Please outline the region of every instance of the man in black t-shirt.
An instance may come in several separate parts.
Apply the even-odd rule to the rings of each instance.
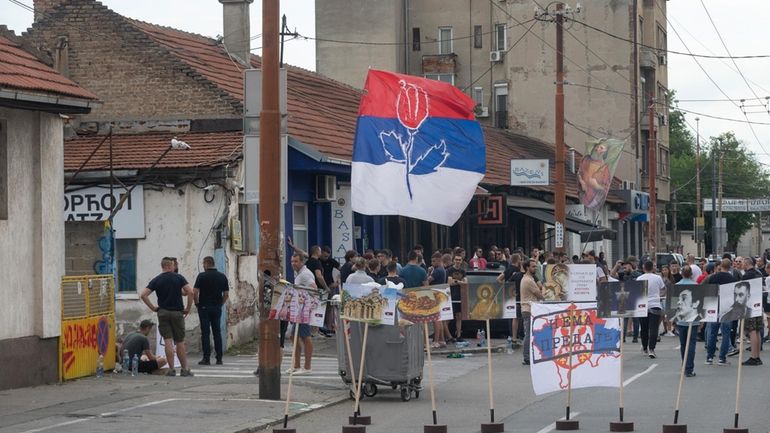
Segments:
[[[450,286],[450,291],[453,310],[455,318],[455,337],[456,341],[463,341],[461,337],[462,327],[462,302],[462,288],[461,283],[467,283],[466,274],[465,270],[462,267],[463,261],[463,257],[459,255],[454,255],[452,266],[446,270],[447,282]]]
[[[204,271],[197,276],[194,286],[194,297],[200,321],[203,358],[198,365],[210,365],[211,346],[210,341],[210,334],[213,333],[214,343],[216,354],[216,364],[221,366],[223,351],[221,328],[222,307],[229,297],[229,285],[227,277],[216,269],[213,257],[208,256],[203,259]]]
[[[328,295],[329,299],[340,292],[340,280],[335,280],[334,276],[335,270],[339,271],[340,265],[338,261],[331,256],[331,248],[327,246],[322,247],[320,260],[322,268],[324,280],[329,290]],[[324,327],[318,330],[326,336],[333,335],[336,331],[336,319],[335,312],[330,302],[326,304],[326,310],[324,322]]]
[[[189,313],[193,302],[193,289],[184,277],[174,271],[174,260],[166,256],[161,260],[162,273],[151,280],[147,287],[142,290],[140,296],[143,301],[150,309],[158,314],[158,329],[164,341],[167,360],[174,360],[174,344],[176,344],[176,353],[182,367],[180,376],[194,376],[188,367],[184,340],[185,336],[185,325],[184,320]],[[158,305],[156,306],[150,301],[149,296],[152,292],[156,292]],[[172,368],[168,371],[167,376],[176,376],[176,370]],[[187,296],[187,304],[184,308],[182,296]]]
[[[520,296],[520,287],[521,281],[525,274],[521,269],[521,254],[516,253],[511,256],[511,264],[498,276],[497,281],[501,283],[507,283],[512,285],[512,289],[517,303],[516,318],[511,319],[511,335],[513,340],[518,340],[519,325],[519,320],[521,319]]]

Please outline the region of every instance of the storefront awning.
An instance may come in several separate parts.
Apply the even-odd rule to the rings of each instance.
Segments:
[[[615,240],[617,235],[616,231],[601,227],[595,227],[585,222],[569,218],[566,218],[565,225],[567,231],[581,235],[581,242],[592,242],[606,239]],[[553,211],[544,209],[526,208],[510,207],[513,211],[554,226],[555,219]]]

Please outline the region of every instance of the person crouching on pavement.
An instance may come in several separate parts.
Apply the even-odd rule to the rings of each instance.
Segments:
[[[139,329],[127,335],[124,339],[118,353],[122,353],[124,349],[128,351],[129,358],[132,359],[136,355],[139,359],[138,368],[138,372],[152,374],[165,366],[167,362],[165,357],[154,355],[150,349],[149,339],[147,337],[153,329],[154,323],[150,320],[141,320]]]

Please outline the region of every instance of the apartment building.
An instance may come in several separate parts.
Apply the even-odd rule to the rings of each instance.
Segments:
[[[316,0],[317,71],[358,88],[362,87],[368,68],[386,69],[451,82],[478,101],[477,115],[480,122],[549,142],[555,141],[554,103],[556,60],[556,25],[545,17],[540,6],[548,3],[529,0],[474,0],[456,1],[422,0],[379,1],[374,0]],[[652,97],[653,127],[657,133],[655,146],[656,188],[659,240],[665,221],[664,205],[670,197],[667,111],[666,0],[592,0],[578,4],[564,4],[570,8],[564,28],[565,109],[565,143],[580,153],[586,153],[586,142],[601,137],[625,139],[626,145],[616,171],[624,190],[648,192],[650,118],[649,110]],[[636,231],[620,237],[643,243],[642,225],[634,225]],[[619,233],[632,226],[618,224]],[[547,11],[553,16],[555,4]]]

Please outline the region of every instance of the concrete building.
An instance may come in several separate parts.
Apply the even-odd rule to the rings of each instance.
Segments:
[[[21,48],[22,42],[4,29],[0,29],[0,62],[3,66],[0,76],[0,246],[0,261],[6,270],[0,292],[4,304],[0,320],[0,389],[5,389],[53,382],[58,379],[58,357],[61,309],[60,279],[64,274],[64,222],[60,217],[63,204],[63,127],[65,114],[88,113],[96,103],[96,96],[55,71]]]
[[[379,68],[451,82],[476,100],[478,121],[494,127],[503,128],[548,142],[554,142],[555,44],[555,25],[551,22],[535,20],[534,3],[522,0],[450,2],[435,0],[405,0],[394,2],[339,0],[316,1],[317,71],[357,87],[362,86],[367,67]],[[627,143],[615,173],[622,181],[620,188],[634,193],[648,190],[649,101],[654,98],[653,128],[657,130],[656,191],[652,193],[658,204],[658,247],[663,248],[664,206],[670,195],[668,156],[666,42],[666,0],[614,0],[584,2],[579,12],[573,9],[564,31],[565,100],[565,143],[580,153],[586,153],[585,143],[599,137],[623,139]],[[646,249],[646,225],[641,218],[631,223],[619,218],[613,225],[619,233],[617,246],[619,255],[639,254]],[[601,33],[595,27],[618,37]]]

